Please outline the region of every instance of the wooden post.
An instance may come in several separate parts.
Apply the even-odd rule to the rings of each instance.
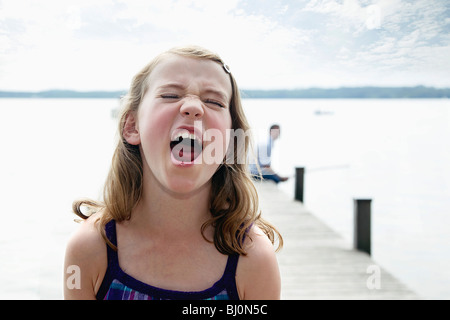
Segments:
[[[354,248],[361,251],[371,254],[371,199],[354,199]]]
[[[303,202],[304,188],[304,171],[305,171],[303,167],[297,167],[296,170],[295,190],[295,200],[297,200]]]

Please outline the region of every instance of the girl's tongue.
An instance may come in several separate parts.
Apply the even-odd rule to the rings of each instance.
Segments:
[[[171,141],[170,145],[171,151],[174,157],[177,161],[184,162],[192,162],[201,154],[202,148],[201,144],[197,140],[189,138],[185,138],[179,137],[176,141]]]

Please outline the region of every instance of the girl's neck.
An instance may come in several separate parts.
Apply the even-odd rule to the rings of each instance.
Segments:
[[[186,237],[201,236],[200,229],[203,223],[207,221],[211,216],[209,209],[209,201],[211,186],[210,181],[194,192],[187,194],[179,194],[173,193],[163,188],[156,180],[143,186],[143,192],[140,200],[132,213],[131,222],[134,223],[147,233],[164,235],[165,234],[186,239]]]

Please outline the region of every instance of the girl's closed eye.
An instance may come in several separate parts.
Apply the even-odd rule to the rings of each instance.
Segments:
[[[217,106],[221,108],[225,108],[224,104],[218,101],[211,99],[206,99],[205,102],[207,104],[209,104]]]
[[[171,93],[167,93],[165,94],[161,94],[160,97],[164,99],[179,99],[179,96],[176,94]]]

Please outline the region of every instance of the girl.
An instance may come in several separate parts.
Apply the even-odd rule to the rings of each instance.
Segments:
[[[156,57],[134,77],[129,93],[125,97],[119,124],[119,139],[104,189],[104,202],[85,200],[73,202],[74,212],[85,220],[66,246],[65,270],[78,270],[78,274],[65,273],[65,299],[280,299],[280,275],[273,247],[276,233],[282,246],[282,239],[277,230],[260,217],[256,190],[247,171],[247,164],[237,158],[239,146],[244,148],[246,158],[248,143],[235,144],[229,133],[237,129],[246,132],[249,128],[241,104],[239,92],[234,78],[219,56],[200,47],[184,47],[170,50]],[[221,161],[210,161],[207,154],[221,157]],[[81,209],[84,205],[94,214],[84,215]],[[73,276],[78,276],[77,285],[70,285]]]

